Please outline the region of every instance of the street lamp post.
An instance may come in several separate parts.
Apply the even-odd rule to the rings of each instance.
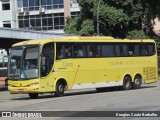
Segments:
[[[97,13],[97,36],[99,36],[99,7],[101,0],[99,0],[98,4]]]

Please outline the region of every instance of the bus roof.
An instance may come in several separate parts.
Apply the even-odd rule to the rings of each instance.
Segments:
[[[136,39],[138,40],[121,39],[116,39],[112,37],[96,37],[98,36],[89,37],[73,36],[69,37],[64,37],[60,38],[48,39],[34,40],[30,40],[17,43],[12,46],[16,46],[28,45],[35,44],[44,44],[50,42],[154,42],[154,40],[150,39],[138,39],[140,40]]]

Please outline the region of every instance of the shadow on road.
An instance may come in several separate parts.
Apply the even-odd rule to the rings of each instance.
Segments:
[[[8,87],[4,86],[0,86],[0,91],[7,91],[8,89]]]
[[[134,89],[128,90],[124,90],[120,87],[112,87],[104,88],[100,91],[96,91],[96,90],[89,91],[75,92],[74,91],[71,93],[65,93],[65,96],[70,96],[79,95],[92,94],[96,94],[106,92],[106,93],[109,92],[115,92],[120,91],[118,92],[125,91],[138,90],[145,89],[154,88],[158,86],[143,86],[139,89]]]
[[[45,94],[42,96],[38,96],[37,100],[38,99],[39,99],[52,98],[56,96],[54,94],[46,95]],[[26,94],[26,97],[22,96],[24,97],[14,98],[10,100],[31,100],[29,96]],[[32,98],[32,100],[33,100],[33,99]],[[36,99],[35,98],[35,100],[36,100]]]
[[[143,89],[152,88],[158,87],[156,86],[143,86],[139,89]],[[135,88],[135,90],[136,90],[136,89]]]
[[[92,94],[97,94],[102,93],[106,92],[104,93],[113,92],[117,92],[117,91],[121,92],[128,91],[137,90],[148,89],[158,87],[156,86],[143,86],[139,89],[135,89],[127,90],[123,90],[119,87],[113,87],[107,88],[103,88],[102,91],[90,90],[82,91],[78,91],[74,92],[74,90],[70,92],[65,93],[64,96],[64,97],[81,95]],[[44,95],[42,94],[43,95],[40,94],[37,99],[40,99],[53,98],[53,97],[58,98],[56,97],[55,96],[54,93],[49,95],[45,94]],[[29,95],[28,97],[27,93],[25,98],[24,96],[20,98],[15,98],[10,100],[30,100]]]

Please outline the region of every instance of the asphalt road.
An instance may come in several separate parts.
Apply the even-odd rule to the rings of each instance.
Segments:
[[[77,115],[78,115],[83,111],[126,111],[126,112],[131,111],[152,111],[152,112],[156,111],[160,111],[160,79],[158,82],[150,84],[143,85],[141,89],[125,91],[121,90],[114,89],[110,89],[106,92],[104,92],[98,93],[95,89],[91,89],[75,90],[66,92],[64,97],[55,97],[54,94],[43,94],[38,97],[38,99],[31,99],[25,94],[20,94],[12,95],[7,91],[0,91],[0,111],[54,111],[64,111],[66,112],[57,113],[61,115],[53,118],[52,117],[44,118],[36,118],[38,119],[47,119],[54,120],[52,119],[65,120],[72,120],[76,119],[80,120],[84,119],[85,120],[90,120],[94,119],[95,120],[99,119],[110,120],[151,120],[149,119],[155,120],[159,120],[160,118],[156,117],[150,118],[152,117],[125,117],[127,118],[122,117],[96,117],[96,112],[90,112],[86,113],[91,117],[73,117],[72,116]],[[75,112],[70,112],[71,117],[62,117],[67,111],[73,111]],[[52,115],[56,113],[49,112],[48,115]],[[22,118],[11,118],[17,120]],[[35,118],[28,118],[34,120]],[[6,118],[0,118],[1,119],[8,119]],[[101,112],[100,112],[102,115],[103,113]],[[106,115],[105,112],[104,116]],[[90,116],[95,116],[93,117]]]

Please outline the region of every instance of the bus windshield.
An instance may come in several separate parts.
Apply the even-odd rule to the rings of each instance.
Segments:
[[[35,46],[27,46],[15,47],[11,49],[9,65],[8,66],[9,70],[8,68],[8,78],[11,79],[25,79],[38,78],[39,74],[38,76],[39,71],[38,73],[39,68],[38,70],[39,60],[39,46],[35,45],[37,46],[33,45]]]

